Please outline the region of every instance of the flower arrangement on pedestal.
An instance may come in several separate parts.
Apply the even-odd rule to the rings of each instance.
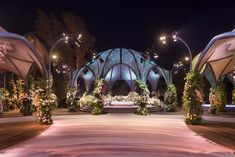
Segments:
[[[201,116],[203,112],[202,107],[202,105],[204,97],[202,90],[204,85],[203,82],[203,77],[199,73],[192,71],[190,72],[188,72],[185,79],[186,81],[184,88],[183,97],[183,105],[186,111],[185,118],[186,125],[187,124],[200,124],[202,119]]]
[[[164,96],[164,102],[165,104],[164,111],[168,112],[172,112],[176,111],[177,101],[177,92],[176,88],[174,84],[169,84],[167,87],[166,92]]]
[[[92,115],[98,115],[102,114],[103,109],[102,92],[102,88],[104,83],[104,79],[97,79],[95,82],[95,88],[92,94],[93,95],[88,95],[85,93],[82,98],[81,98],[79,102],[80,106],[81,107],[85,107],[83,106],[89,105],[92,109]]]
[[[226,100],[225,93],[225,92],[222,85],[220,84],[216,87],[212,87],[210,90],[209,100],[211,105],[211,106],[209,110],[210,113],[215,115],[219,115],[220,113],[225,111]]]
[[[49,125],[53,123],[53,121],[51,117],[52,113],[52,108],[57,105],[57,99],[56,95],[46,88],[45,81],[36,81],[32,86],[31,94],[32,98],[32,102],[36,109],[37,113],[37,119],[39,124],[45,125]],[[41,86],[38,86],[39,85]]]
[[[137,88],[137,92],[139,93],[139,97],[136,97],[135,101],[135,105],[136,104],[139,106],[136,112],[136,114],[141,115],[149,115],[149,112],[146,106],[147,106],[148,102],[149,93],[150,93],[146,84],[143,82],[139,80],[136,80]]]

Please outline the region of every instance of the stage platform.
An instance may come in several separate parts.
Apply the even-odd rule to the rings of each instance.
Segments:
[[[122,102],[114,101],[116,102],[112,102],[109,104],[104,105],[104,112],[107,113],[133,113],[137,110],[138,106],[139,105],[135,105],[134,102]],[[158,110],[159,109],[155,106],[149,105],[147,105],[148,110],[151,112],[157,112]],[[91,108],[88,106],[86,107],[85,107],[79,110],[87,112],[91,112]]]

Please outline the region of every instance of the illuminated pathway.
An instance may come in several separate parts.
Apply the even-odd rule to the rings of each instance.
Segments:
[[[116,157],[120,156],[131,157],[182,157],[213,157],[211,156],[222,157],[233,156],[233,151],[229,149],[211,142],[197,135],[193,132],[189,130],[183,121],[183,116],[177,115],[162,115],[140,116],[132,114],[108,114],[97,116],[85,115],[78,115],[56,116],[53,117],[54,123],[49,129],[42,134],[32,139],[2,151],[0,155],[2,157],[82,157]]]

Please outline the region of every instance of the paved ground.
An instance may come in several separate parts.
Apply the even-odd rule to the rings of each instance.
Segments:
[[[113,157],[122,156],[129,157],[157,157],[155,156],[164,157],[210,157],[214,156],[219,157],[225,157],[234,156],[232,150],[216,144],[197,135],[186,127],[183,121],[183,115],[162,115],[140,116],[128,113],[130,114],[109,114],[97,116],[87,115],[77,115],[55,116],[53,118],[55,123],[46,131],[37,137],[0,152],[0,157],[69,157],[67,156],[76,157]]]

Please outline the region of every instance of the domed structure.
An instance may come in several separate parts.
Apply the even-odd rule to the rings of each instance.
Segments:
[[[147,82],[151,85],[152,90],[156,91],[157,87],[158,80],[162,75],[167,85],[169,81],[169,71],[163,69],[157,65],[152,61],[144,58],[141,52],[138,52],[134,50],[130,49],[118,48],[110,49],[102,52],[98,54],[96,58],[89,62],[83,67],[73,72],[72,86],[76,87],[79,85],[84,87],[86,91],[90,91],[95,78],[104,78],[107,88],[112,91],[114,87],[121,87],[117,83],[123,82],[128,85],[130,90],[133,91],[135,86],[135,82],[137,79],[142,81]]]

